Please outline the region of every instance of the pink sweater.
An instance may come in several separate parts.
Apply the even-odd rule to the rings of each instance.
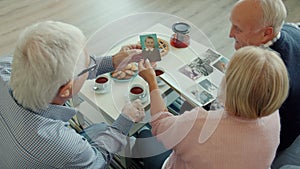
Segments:
[[[199,136],[206,119],[208,113],[221,113],[221,111],[210,111],[210,112],[198,107],[179,116],[175,116],[167,112],[161,113],[161,108],[162,104],[157,102],[161,99],[155,99],[160,93],[154,90],[151,94],[151,113],[160,113],[152,116],[152,132],[167,148],[171,148],[174,150],[167,163],[165,169],[268,169],[270,166],[273,159],[274,159],[276,150],[279,144],[280,124],[278,111],[266,117],[254,120],[243,119],[223,113],[221,120],[214,132],[204,143],[199,143]]]

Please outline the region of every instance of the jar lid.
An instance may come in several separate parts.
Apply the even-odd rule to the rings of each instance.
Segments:
[[[176,33],[179,33],[186,34],[190,32],[190,27],[191,29],[190,25],[189,25],[186,23],[180,22],[176,22],[178,23],[174,23],[172,26],[172,30]]]

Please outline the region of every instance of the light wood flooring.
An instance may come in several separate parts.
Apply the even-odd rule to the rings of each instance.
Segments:
[[[17,0],[0,0],[0,56],[13,54],[15,43],[21,30],[25,27],[39,21],[46,20],[58,20],[72,24],[80,28],[85,34],[88,37],[96,31],[100,27],[112,21],[128,15],[143,12],[162,12],[172,14],[190,21],[205,33],[210,39],[217,50],[225,56],[230,57],[233,51],[233,40],[228,37],[230,25],[229,18],[230,11],[236,0],[148,0],[110,0],[108,1],[100,0]],[[300,0],[284,0],[289,13],[286,21],[296,22],[300,22]]]

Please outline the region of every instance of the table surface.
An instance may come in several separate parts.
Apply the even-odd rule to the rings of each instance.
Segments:
[[[199,87],[198,83],[203,80],[207,79],[217,86],[221,81],[223,73],[219,71],[215,70],[208,76],[202,76],[196,80],[192,80],[180,72],[179,73],[179,68],[189,63],[194,59],[198,57],[203,58],[206,50],[211,47],[204,46],[200,41],[200,43],[194,40],[192,35],[191,42],[189,48],[178,49],[169,45],[170,49],[169,53],[166,56],[162,57],[162,61],[158,62],[157,66],[162,68],[167,72],[160,77],[168,84],[160,87],[161,92],[165,93],[171,88],[180,93],[182,97],[183,97],[191,103],[195,105],[203,106],[203,104],[197,100],[190,90],[192,88]],[[87,80],[81,90],[79,96],[89,103],[111,121],[111,122],[117,118],[121,112],[123,106],[129,101],[128,94],[129,89],[132,84],[137,83],[141,84],[147,88],[147,84],[141,77],[137,76],[136,77],[127,82],[119,82],[112,79],[109,92],[104,94],[98,94],[93,90],[94,80]],[[90,53],[95,53],[101,56],[108,56],[117,53],[121,47],[127,44],[133,44],[139,42],[139,35],[151,33],[156,33],[158,38],[164,39],[169,42],[170,37],[173,33],[171,29],[165,25],[159,23],[155,23],[146,29],[126,35],[126,38],[120,38],[116,41],[110,40],[111,47],[99,48],[100,39],[101,35],[96,35],[90,39],[87,46]],[[145,108],[149,109],[149,100],[144,103]],[[148,122],[150,118],[148,113],[143,122]],[[210,93],[215,97],[217,93],[216,90]],[[94,40],[98,38],[98,41]],[[209,102],[213,100],[211,98]],[[169,102],[166,99],[165,102]]]

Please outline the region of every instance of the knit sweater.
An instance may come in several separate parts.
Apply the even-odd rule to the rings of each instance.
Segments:
[[[164,169],[242,169],[268,169],[270,166],[275,155],[279,142],[280,125],[279,120],[279,113],[277,111],[268,116],[253,120],[245,119],[230,115],[226,112],[220,111],[207,111],[200,107],[196,107],[196,108],[181,115],[175,116],[167,112],[160,113],[158,112],[152,117],[152,131],[159,141],[163,143],[168,148],[173,149],[173,152],[168,160]],[[199,143],[199,136],[201,132],[206,132],[203,127],[206,122],[209,113],[213,113],[218,114],[223,113],[221,116],[221,120],[212,134],[205,142]],[[157,106],[161,103],[153,103],[161,100],[156,99],[160,93],[156,91],[151,92],[152,104]],[[157,111],[156,107],[152,107],[151,111]],[[215,120],[214,117],[208,120]]]
[[[300,30],[298,27],[286,24],[285,24],[281,31],[281,37],[270,47],[274,50],[278,52],[283,60],[287,68],[289,74],[290,84],[290,88],[288,97],[279,110],[280,115],[281,127],[280,140],[280,144],[278,148],[278,152],[279,151],[283,150],[292,144],[295,139],[300,135],[300,105],[299,107],[300,101]]]

